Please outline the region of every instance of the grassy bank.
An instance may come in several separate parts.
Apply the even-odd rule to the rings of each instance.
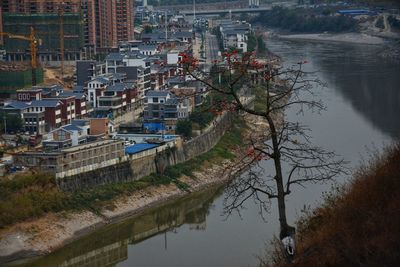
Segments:
[[[327,197],[323,205],[301,219],[298,223],[298,242],[296,262],[296,266],[396,266],[400,260],[399,250],[400,246],[400,143],[388,150],[384,155],[371,160],[363,166],[356,172],[350,185],[344,189],[336,190]],[[275,265],[286,265],[276,257]]]
[[[257,17],[253,19],[252,23],[259,23],[265,26],[270,27],[277,28],[288,31],[292,33],[310,33],[331,32],[335,33],[353,31],[357,30],[357,21],[351,17],[343,16],[334,16],[336,10],[326,9],[313,9],[297,8],[293,9],[278,7],[274,7],[273,9],[262,13]]]
[[[186,184],[182,183],[178,178],[183,174],[188,176],[192,176],[193,172],[199,170],[203,164],[207,161],[215,163],[224,159],[231,159],[235,156],[231,151],[237,146],[241,144],[241,142],[245,125],[243,121],[237,120],[234,126],[224,135],[216,146],[206,153],[186,162],[167,168],[163,175],[152,174],[138,181],[118,184],[112,184],[100,186],[95,188],[71,193],[61,191],[57,188],[54,176],[45,173],[29,174],[18,176],[12,180],[0,181],[0,228],[19,222],[33,218],[36,218],[49,212],[57,212],[73,210],[82,210],[86,209],[96,212],[109,205],[112,205],[112,201],[116,198],[125,195],[129,195],[138,190],[151,186],[173,183],[183,190],[188,189]]]

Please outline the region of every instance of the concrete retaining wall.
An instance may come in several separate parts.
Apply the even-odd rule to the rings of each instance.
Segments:
[[[72,171],[67,175],[57,176],[57,183],[62,190],[69,191],[74,191],[80,189],[87,188],[110,183],[119,183],[137,180],[146,176],[152,173],[163,173],[166,167],[174,165],[178,163],[184,162],[208,151],[216,145],[227,129],[231,128],[233,115],[230,113],[226,113],[215,120],[208,128],[204,130],[202,134],[186,142],[177,141],[174,147],[166,145],[153,149],[119,159],[117,163],[104,167],[97,166],[84,171],[80,170]]]

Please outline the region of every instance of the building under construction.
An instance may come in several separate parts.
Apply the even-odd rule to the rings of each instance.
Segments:
[[[102,52],[117,47],[119,42],[132,40],[134,37],[134,0],[120,0],[116,1],[104,0],[10,0],[0,0],[0,20],[3,15],[3,30],[0,23],[0,31],[23,35],[28,34],[30,26],[34,27],[38,37],[42,40],[42,46],[38,46],[38,59],[43,62],[50,61],[57,61],[61,59],[60,50],[62,50],[60,40],[64,39],[65,46],[64,60],[74,60],[83,58],[88,59],[98,52]],[[3,38],[8,56],[7,60],[20,60],[28,57],[22,43],[15,46],[16,41]],[[0,35],[0,45],[2,40]]]
[[[38,68],[32,71],[32,65],[28,62],[0,62],[0,99],[6,99],[14,96],[17,89],[28,87],[32,86],[32,79],[39,83],[43,82],[43,68]],[[33,74],[35,76],[34,80],[32,77]]]
[[[31,25],[35,28],[37,37],[40,41],[37,54],[38,60],[42,62],[51,61],[57,61],[61,59],[60,46],[61,48],[60,23],[60,16],[56,13],[33,13],[29,14],[11,13],[3,13],[3,32],[8,32],[20,35],[29,35]],[[64,52],[64,56],[65,60],[77,60],[81,59],[81,55],[84,44],[83,34],[82,13],[71,13],[65,12],[63,16]],[[29,54],[27,50],[28,46],[27,42],[23,42],[7,38],[4,38],[4,47],[7,52],[7,60],[12,61],[29,59]]]

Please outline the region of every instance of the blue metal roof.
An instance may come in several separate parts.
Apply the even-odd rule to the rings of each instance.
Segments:
[[[374,13],[369,10],[365,9],[348,9],[346,10],[339,10],[336,12],[340,14],[355,15],[360,15],[370,14]]]
[[[134,145],[126,147],[125,149],[125,153],[128,154],[134,154],[139,153],[159,146],[161,146],[157,144],[139,143]]]
[[[81,99],[85,97],[85,94],[84,93],[70,92],[64,92],[58,95],[60,96],[58,96],[59,98],[68,97],[75,96],[76,99]]]
[[[126,85],[123,83],[118,83],[114,85],[111,85],[107,86],[106,91],[124,91],[126,89]]]
[[[165,126],[164,123],[160,122],[144,122],[142,127],[151,132],[156,132],[165,130]]]
[[[124,54],[118,53],[111,53],[107,55],[106,60],[122,61],[124,57]]]
[[[148,90],[146,94],[147,97],[167,97],[169,93],[168,91],[162,91]]]
[[[59,105],[60,104],[59,100],[35,100],[31,102],[31,107],[55,107]]]
[[[80,126],[84,126],[89,125],[90,121],[86,119],[75,119],[73,120],[72,120],[71,124],[73,125]]]
[[[70,131],[82,131],[82,127],[81,129],[80,127],[76,125],[69,124],[64,126],[63,126],[60,128]]]
[[[29,107],[29,104],[25,103],[26,102],[17,101],[13,101],[9,103],[4,107],[8,108],[6,107],[11,107],[17,109],[25,109]]]

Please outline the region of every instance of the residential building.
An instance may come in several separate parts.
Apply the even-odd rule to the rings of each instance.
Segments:
[[[105,68],[105,63],[101,63],[97,61],[93,60],[79,60],[81,61],[76,61],[76,84],[79,86],[85,86],[89,81],[95,77],[106,73]]]
[[[106,67],[107,73],[117,73],[125,75],[127,81],[134,82],[136,83],[138,95],[139,98],[143,98],[147,91],[151,89],[151,76],[150,78],[151,70],[150,68],[151,64],[151,60],[147,57],[138,52],[130,52],[125,54],[121,53],[110,53],[106,58]]]
[[[99,107],[98,106],[98,96],[101,96],[103,91],[105,91],[106,87],[110,85],[112,85],[118,82],[121,82],[122,79],[114,79],[114,76],[110,75],[102,75],[94,78],[90,81],[89,81],[87,86],[88,98],[88,102],[95,108]]]
[[[166,109],[167,101],[171,103],[173,96],[167,91],[156,91],[150,90],[145,97],[144,102],[144,121],[153,120],[164,120],[166,117],[175,119],[177,118],[176,109],[176,105],[174,109],[169,108],[168,115],[166,114],[167,110]]]
[[[18,102],[19,101],[25,102],[29,102],[33,100],[41,100],[42,98],[42,89],[33,87],[34,88],[29,89],[25,89],[17,90],[16,93]]]
[[[127,90],[128,90],[127,86],[123,83],[117,83],[119,84],[111,85],[107,86],[106,88],[98,98],[97,100],[98,102],[97,109],[100,110],[104,110],[109,112],[107,113],[117,114],[121,112],[122,110],[126,110],[127,103],[126,98],[127,100]]]
[[[63,119],[62,118],[61,111],[63,103],[61,101],[57,100],[35,100],[31,102],[29,108],[28,106],[27,112],[31,115],[35,113],[40,113],[44,115],[44,119],[46,126],[46,130],[48,130],[59,127],[63,124],[62,123]],[[28,114],[24,115],[24,117],[28,115]],[[32,121],[32,124],[36,122]],[[42,117],[41,114],[40,117]]]
[[[64,92],[64,88],[62,86],[58,85],[53,85],[49,86],[44,86],[36,87],[42,90],[42,97],[45,98],[52,98],[56,97],[62,93]]]
[[[159,53],[158,46],[153,44],[142,44],[138,46],[138,51],[142,54],[146,56],[152,56]]]
[[[75,119],[80,119],[84,118],[88,115],[88,111],[87,98],[86,94],[82,92],[65,92],[59,95],[60,99],[71,98],[73,97],[75,101],[74,105],[75,111],[75,116],[74,118],[71,116],[72,119],[77,118]]]
[[[43,140],[43,149],[46,151],[51,151],[58,150],[69,147],[75,146],[86,143],[88,139],[89,129],[89,124],[82,127],[74,124],[69,124],[53,130],[47,134],[45,140]]]
[[[175,95],[167,91],[156,91],[150,90],[145,97],[144,104],[144,121],[175,121],[179,119],[183,119],[188,117],[192,111],[193,107],[193,101],[192,97],[188,96],[183,96],[179,98]]]
[[[114,125],[112,121],[108,118],[91,118],[90,121],[90,135],[95,136],[107,136],[115,131],[114,126]]]
[[[23,130],[32,134],[40,135],[51,129],[56,127],[61,126],[61,103],[57,101],[47,100],[35,100],[31,102],[14,101],[8,102],[1,108],[5,113],[19,116],[23,122]]]
[[[55,98],[48,98],[48,100],[57,100],[62,103],[61,104],[61,121],[62,125],[71,123],[72,120],[76,118],[75,97],[75,95],[71,94],[61,94]]]
[[[84,170],[86,167],[87,169],[94,168],[100,168],[106,161],[115,161],[124,156],[124,142],[116,140],[102,140],[99,141],[87,143],[76,146],[61,149],[61,150],[50,152],[33,152],[31,151],[18,153],[14,157],[14,164],[17,166],[21,166],[39,168],[44,171],[49,171],[55,173],[60,173],[78,169]]]
[[[242,51],[247,53],[247,45],[248,35],[251,30],[251,24],[238,21],[234,22],[235,21],[226,20],[228,21],[219,21],[219,27],[222,37],[223,41],[224,49],[234,48]]]
[[[117,71],[117,67],[121,67],[126,66],[126,63],[123,62],[124,57],[125,59],[126,54],[118,53],[112,53],[108,54],[105,60],[106,64],[106,73],[116,73]]]
[[[96,49],[100,48],[117,47],[119,42],[133,40],[134,38],[134,0],[120,0],[116,1],[102,0],[84,0],[85,13],[87,14],[86,21],[87,41],[92,45],[96,47]]]

